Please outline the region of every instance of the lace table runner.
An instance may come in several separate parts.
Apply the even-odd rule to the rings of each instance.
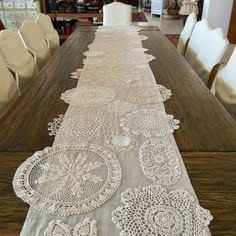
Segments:
[[[49,135],[55,136],[53,146],[37,152],[19,167],[14,177],[13,184],[16,194],[31,206],[21,233],[22,236],[33,236],[48,235],[92,236],[96,235],[107,236],[115,235],[132,236],[140,235],[181,236],[206,236],[210,234],[207,226],[212,219],[210,212],[200,206],[190,182],[182,159],[172,133],[181,126],[180,122],[170,114],[166,114],[163,102],[171,98],[171,91],[160,85],[156,85],[156,81],[148,63],[155,58],[142,47],[142,41],[149,38],[139,35],[140,28],[132,27],[99,27],[93,43],[89,47],[89,51],[85,53],[84,67],[72,73],[72,79],[78,79],[78,84],[76,88],[64,92],[60,98],[69,104],[66,114],[56,117],[49,125]]]

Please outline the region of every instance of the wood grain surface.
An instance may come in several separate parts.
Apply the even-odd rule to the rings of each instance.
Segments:
[[[234,236],[236,231],[236,130],[235,123],[231,117],[217,101],[183,58],[179,55],[174,47],[160,31],[153,28],[145,28],[140,33],[148,36],[149,40],[143,41],[143,46],[149,49],[148,53],[156,56],[157,60],[151,62],[150,66],[158,82],[171,89],[173,94],[171,99],[165,103],[167,113],[172,114],[181,121],[180,129],[175,131],[175,138],[184,160],[191,181],[202,206],[210,210],[215,218],[210,227],[211,232],[213,236]],[[88,50],[87,45],[93,41],[95,27],[82,27],[70,36],[63,45],[50,60],[37,77],[32,80],[25,88],[25,92],[11,109],[0,121],[0,236],[12,236],[19,235],[29,207],[15,196],[12,187],[12,180],[17,167],[34,152],[52,145],[53,138],[48,135],[47,126],[48,122],[58,115],[65,113],[68,106],[60,98],[61,93],[76,86],[76,80],[70,79],[70,73],[82,65],[82,53]]]
[[[167,113],[172,114],[181,121],[180,129],[174,133],[180,151],[203,152],[220,151],[227,152],[236,150],[236,123],[213,96],[180,54],[176,51],[174,47],[160,31],[148,30],[143,29],[140,33],[148,36],[149,40],[143,41],[143,46],[149,49],[148,53],[156,56],[157,60],[152,61],[150,65],[158,83],[163,85],[172,90],[173,97],[165,103]],[[89,49],[86,47],[91,43],[94,37],[94,27],[81,27],[80,31],[75,31],[45,66],[37,77],[28,84],[26,91],[15,104],[12,108],[0,121],[0,151],[33,152],[52,145],[53,138],[48,135],[47,124],[55,117],[60,114],[64,114],[68,106],[64,101],[60,100],[61,93],[76,86],[76,80],[70,79],[70,73],[82,66],[82,53]]]

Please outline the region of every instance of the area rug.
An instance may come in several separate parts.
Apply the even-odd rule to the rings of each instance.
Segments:
[[[166,36],[171,42],[175,47],[177,47],[179,39],[179,35],[173,34],[167,34]]]
[[[147,22],[147,20],[143,12],[132,12],[132,22]]]

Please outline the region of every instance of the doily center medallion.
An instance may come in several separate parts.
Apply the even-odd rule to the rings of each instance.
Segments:
[[[17,170],[13,182],[13,187],[17,195],[33,207],[48,214],[55,214],[61,216],[65,216],[77,214],[83,214],[93,210],[101,205],[111,197],[117,190],[120,184],[121,178],[121,168],[119,163],[114,154],[104,147],[92,144],[85,143],[75,147],[51,148],[47,148],[42,151],[37,152],[23,163]]]

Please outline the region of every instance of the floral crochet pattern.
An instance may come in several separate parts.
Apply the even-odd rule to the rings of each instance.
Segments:
[[[60,144],[72,143],[91,142],[100,138],[107,135],[109,136],[112,132],[114,122],[111,117],[112,116],[106,116],[98,114],[88,113],[84,113],[83,111],[83,113],[76,115],[71,116],[66,119],[62,124],[60,127],[60,132],[58,132],[55,138],[55,142],[57,145]]]
[[[56,136],[56,134],[63,120],[64,116],[65,115],[60,114],[62,115],[58,115],[58,117],[53,119],[53,121],[48,123],[48,128],[50,137],[51,136]]]
[[[120,235],[125,236],[136,236],[140,235],[155,236],[208,236],[207,227],[213,218],[208,210],[204,209],[195,202],[193,196],[188,192],[181,189],[169,192],[164,188],[159,185],[151,185],[142,189],[136,189],[128,188],[121,196],[121,200],[124,205],[125,206],[119,207],[112,212],[112,220],[121,231]]]
[[[172,144],[165,138],[156,138],[150,139],[143,143],[140,149],[139,156],[140,161],[144,174],[149,178],[153,180],[153,181],[162,185],[171,185],[175,184],[180,179],[181,175],[181,169],[177,154]]]
[[[26,202],[39,211],[49,214],[55,214],[61,216],[67,216],[77,214],[83,214],[93,210],[101,205],[114,195],[120,185],[121,177],[121,168],[119,163],[114,154],[104,147],[92,144],[84,143],[75,147],[72,146],[68,147],[47,148],[42,151],[37,152],[29,158],[17,169],[13,182],[13,187],[18,197],[22,198]]]
[[[81,107],[93,107],[100,106],[106,104],[110,102],[114,99],[115,95],[115,93],[112,89],[104,87],[98,87],[100,86],[95,87],[91,86],[81,86],[67,91],[61,95],[61,99],[65,101],[67,103],[71,105],[73,105]]]
[[[50,222],[47,228],[44,233],[44,236],[97,236],[97,234],[96,221],[88,218],[87,218],[73,227],[72,227],[64,223],[63,221],[59,220],[54,220]]]
[[[120,121],[120,125],[125,131],[133,133],[134,135],[138,135],[142,134],[146,137],[155,137],[153,136],[160,137],[167,135],[165,134],[170,134],[174,132],[174,130],[179,128],[178,124],[180,124],[178,120],[174,119],[172,115],[168,115],[164,112],[153,110],[139,110],[126,114]]]
[[[134,86],[129,86],[125,88],[122,92],[122,98],[127,101],[133,103],[139,103],[143,104],[154,103],[161,103],[165,101],[170,98],[171,94],[171,91],[167,89],[163,86],[159,85],[132,85]]]

